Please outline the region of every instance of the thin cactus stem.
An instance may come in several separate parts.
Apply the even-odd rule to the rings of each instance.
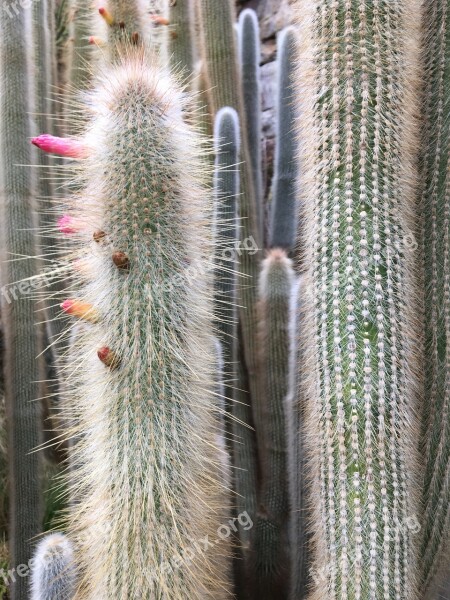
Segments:
[[[211,174],[202,158],[206,149],[196,130],[183,119],[188,97],[140,48],[129,47],[123,59],[99,75],[88,104],[94,111],[83,139],[87,152],[78,166],[81,186],[70,203],[69,214],[85,228],[73,234],[74,251],[88,263],[88,269],[74,268],[74,288],[79,292],[62,304],[64,312],[85,323],[70,351],[68,417],[75,420],[73,433],[78,439],[71,456],[76,466],[69,475],[72,497],[78,500],[70,507],[69,530],[81,576],[75,597],[80,600],[100,600],[124,597],[171,599],[225,600],[229,598],[229,539],[220,528],[230,517],[226,472],[222,475],[224,455],[217,442],[220,431],[220,408],[215,396],[215,359],[213,329],[213,281],[208,266],[212,250],[212,199],[206,183]],[[205,540],[214,540],[213,547],[205,545]]]
[[[264,214],[261,139],[262,132],[261,125],[261,112],[260,59],[260,36],[259,25],[256,13],[250,9],[245,9],[240,15],[238,29],[238,48],[242,87],[243,104],[246,122],[250,162],[252,171],[254,192],[257,200],[257,216],[259,229],[263,233],[264,225]]]
[[[40,404],[36,401],[39,396],[40,362],[37,358],[39,353],[38,332],[35,324],[36,304],[27,294],[22,294],[17,283],[36,275],[36,261],[22,257],[36,257],[33,209],[33,198],[35,194],[35,171],[23,165],[32,165],[34,155],[29,144],[32,128],[30,115],[33,111],[31,80],[31,64],[29,49],[29,34],[32,26],[30,11],[22,10],[13,18],[4,9],[0,13],[0,129],[1,249],[2,318],[5,346],[5,394],[9,437],[8,448],[10,495],[10,522],[9,531],[10,559],[12,565],[27,564],[31,557],[34,537],[40,533],[42,523],[41,456],[33,451],[41,442]],[[26,600],[28,586],[26,578],[18,577],[11,584],[11,600]]]
[[[277,54],[278,76],[276,112],[276,142],[270,216],[269,246],[283,248],[290,253],[294,250],[297,231],[297,215],[298,209],[296,201],[298,170],[297,154],[298,150],[297,137],[295,133],[295,127],[297,120],[297,112],[294,100],[294,68],[297,49],[297,34],[294,27],[288,27],[278,35],[277,44]]]
[[[408,519],[419,515],[418,413],[421,382],[421,332],[416,316],[421,314],[419,261],[407,244],[408,237],[416,236],[419,217],[417,191],[420,71],[419,0],[404,0],[394,3],[377,0],[355,4],[349,0],[321,0],[297,5],[300,45],[297,62],[295,99],[301,115],[299,145],[302,184],[299,201],[301,206],[300,265],[304,272],[305,319],[297,341],[305,347],[305,359],[300,366],[300,397],[306,408],[306,447],[311,487],[309,494],[315,538],[313,572],[317,572],[310,598],[315,600],[395,598],[401,600],[418,598],[418,535],[408,527]]]
[[[290,306],[294,280],[293,264],[282,249],[272,249],[263,263],[259,283],[260,344],[264,359],[264,384],[267,389],[264,406],[260,407],[256,426],[264,443],[260,449],[261,481],[258,496],[258,506],[254,532],[253,557],[253,592],[256,598],[271,600],[275,598],[283,599],[287,597],[288,583],[288,508],[289,496],[287,462],[287,450],[285,404],[288,392],[290,356],[291,349]]]
[[[450,372],[450,201],[449,193],[450,175],[450,102],[449,98],[450,40],[450,7],[448,1],[436,0],[427,4],[423,7],[426,94],[424,100],[423,176],[425,181],[423,194],[425,305],[427,309],[425,316],[425,367],[426,379],[424,410],[423,442],[422,449],[426,461],[423,501],[425,507],[421,551],[422,583],[422,598],[433,598],[444,577],[448,575],[448,555],[450,548],[450,399],[448,383]]]
[[[33,559],[31,571],[31,589],[30,600],[72,600],[76,589],[75,582],[76,574],[76,570],[74,562],[74,555],[72,545],[66,536],[60,533],[55,533],[45,537],[37,546]]]
[[[185,77],[192,78],[194,71],[194,65],[197,59],[195,55],[196,47],[193,42],[194,28],[194,6],[192,0],[176,0],[169,3],[169,21],[170,27],[169,48],[170,60],[173,67],[182,73]]]

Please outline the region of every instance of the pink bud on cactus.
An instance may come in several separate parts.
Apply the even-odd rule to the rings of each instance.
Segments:
[[[92,305],[84,301],[71,299],[67,299],[60,305],[63,311],[68,314],[89,322],[94,323],[98,323],[98,315],[96,311]]]
[[[74,139],[57,137],[47,134],[43,134],[37,137],[36,137],[31,140],[33,144],[45,152],[52,153],[71,158],[82,158],[86,156],[87,152],[86,146]]]
[[[59,219],[57,223],[59,231],[65,234],[70,234],[77,233],[80,229],[75,219],[68,215],[64,215]]]
[[[112,15],[106,8],[102,7],[98,9],[101,16],[102,16],[106,23],[110,26],[114,25],[115,21]]]
[[[94,45],[100,47],[105,45],[105,43],[103,39],[99,37],[95,36],[90,36],[89,39],[89,43],[90,45]]]

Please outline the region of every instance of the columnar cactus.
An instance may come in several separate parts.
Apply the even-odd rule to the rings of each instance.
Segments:
[[[33,560],[31,571],[31,600],[73,600],[75,591],[76,570],[72,545],[66,536],[60,533],[55,533],[45,537],[37,546]]]
[[[289,499],[287,461],[287,450],[285,404],[288,392],[290,355],[292,347],[290,321],[290,305],[294,282],[294,274],[291,262],[284,251],[280,249],[272,249],[263,263],[259,283],[260,336],[261,350],[264,354],[264,384],[267,389],[265,405],[260,410],[262,418],[257,423],[264,445],[260,448],[261,482],[258,497],[258,508],[254,532],[253,557],[254,578],[253,583],[253,590],[255,597],[263,599],[286,598],[288,586],[288,505]]]
[[[216,235],[217,250],[215,284],[216,323],[223,351],[224,392],[228,414],[227,431],[231,444],[233,463],[233,481],[232,488],[235,494],[233,499],[236,515],[245,511],[253,517],[256,509],[256,454],[254,434],[248,426],[251,421],[251,410],[247,399],[239,387],[237,367],[238,359],[237,268],[239,242],[238,211],[240,192],[240,175],[238,166],[240,159],[239,117],[234,109],[226,107],[217,112],[214,132],[216,161],[215,162],[214,187]],[[240,525],[238,536],[241,547],[245,553],[249,543],[250,531]]]
[[[243,99],[249,150],[249,159],[252,170],[254,191],[257,199],[258,219],[259,230],[263,232],[264,216],[262,166],[261,139],[262,132],[261,127],[261,100],[260,77],[260,37],[259,24],[256,14],[253,10],[247,9],[240,13],[238,31],[238,51],[241,74]]]
[[[147,11],[147,3],[143,0],[107,0],[107,3],[99,8],[99,13],[103,18],[107,26],[107,53],[111,60],[120,60],[121,55],[126,51],[130,44],[139,46],[148,42],[150,38],[150,18]]]
[[[296,193],[298,181],[297,146],[297,139],[295,132],[297,109],[294,99],[294,68],[297,49],[297,35],[294,27],[288,27],[278,35],[277,44],[277,54],[278,76],[276,112],[276,141],[270,222],[269,243],[270,247],[281,247],[290,252],[294,250],[297,231],[297,218]]]
[[[41,503],[42,493],[40,477],[41,456],[33,451],[41,441],[40,405],[36,401],[39,396],[39,383],[41,372],[37,358],[39,351],[35,318],[36,304],[17,282],[36,276],[36,261],[22,258],[36,256],[35,222],[33,216],[35,185],[35,171],[24,166],[32,163],[33,153],[28,140],[32,132],[31,114],[33,109],[30,81],[31,65],[28,50],[31,27],[30,11],[21,10],[12,16],[5,10],[0,10],[0,156],[1,264],[1,308],[5,347],[5,392],[8,426],[8,448],[10,495],[10,524],[9,528],[10,558],[12,565],[27,564],[31,556],[32,540],[41,530]],[[12,600],[25,600],[27,592],[26,578],[16,578],[11,587]]]
[[[450,40],[448,34],[450,26],[450,7],[447,1],[437,0],[424,5],[426,68],[426,93],[423,110],[425,116],[423,173],[425,181],[423,192],[426,308],[425,325],[426,387],[424,409],[424,439],[423,450],[426,460],[426,468],[424,486],[424,502],[425,510],[421,554],[421,562],[423,577],[423,598],[432,598],[443,577],[448,574],[448,554],[450,546],[450,396],[448,384],[450,373],[450,296],[449,292],[450,274],[450,200],[448,194],[450,171],[450,107],[448,70],[450,66]]]
[[[230,597],[228,578],[228,543],[222,527],[230,513],[226,482],[220,473],[222,455],[216,439],[221,417],[215,394],[215,357],[212,318],[213,286],[208,266],[212,250],[212,211],[201,138],[182,118],[189,99],[139,48],[131,47],[117,65],[100,74],[89,103],[94,113],[86,131],[84,159],[79,163],[79,190],[64,221],[74,239],[76,295],[63,303],[63,311],[86,323],[70,352],[73,357],[69,415],[75,418],[75,432],[80,438],[73,451],[77,467],[70,475],[72,494],[79,501],[71,507],[69,533],[75,544],[75,558],[81,574],[76,599],[97,600],[128,597],[180,600],[185,598],[218,600]]]
[[[418,534],[408,527],[408,520],[419,514],[417,453],[421,334],[416,318],[421,312],[417,263],[406,242],[416,231],[418,216],[417,189],[419,57],[420,43],[418,31],[420,3],[414,0],[354,4],[348,0],[323,0],[297,4],[300,44],[297,64],[295,101],[300,111],[300,168],[303,178],[300,193],[302,228],[300,239],[301,266],[304,272],[304,321],[297,340],[305,349],[305,360],[300,366],[300,396],[307,412],[306,440],[311,488],[309,497],[315,534],[313,600],[396,598],[402,600],[417,598]]]
[[[169,53],[171,62],[174,68],[181,71],[185,77],[191,78],[194,72],[194,64],[196,60],[195,52],[196,47],[193,41],[194,31],[194,5],[192,0],[176,0],[169,3],[169,21],[171,30],[170,34]]]

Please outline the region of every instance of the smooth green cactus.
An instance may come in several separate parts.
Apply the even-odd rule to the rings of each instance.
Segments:
[[[80,437],[73,451],[77,467],[69,475],[72,496],[79,500],[69,510],[69,533],[75,544],[76,563],[81,573],[76,598],[92,600],[126,597],[142,598],[222,600],[229,599],[229,542],[221,527],[231,515],[222,451],[217,442],[221,411],[215,396],[215,358],[212,315],[213,288],[212,273],[208,267],[212,250],[212,199],[206,183],[210,176],[202,157],[206,149],[199,134],[183,118],[190,99],[141,49],[130,47],[121,63],[100,74],[88,104],[94,112],[83,139],[61,141],[45,136],[33,142],[40,146],[83,157],[77,168],[81,185],[64,220],[74,240],[74,278],[78,296],[63,303],[64,312],[87,322],[70,351],[73,361],[69,377],[68,417],[75,420],[74,433]]]
[[[170,42],[169,47],[169,51],[171,63],[176,70],[180,70],[183,75],[191,79],[194,72],[194,65],[197,59],[195,55],[196,46],[193,41],[194,31],[194,6],[192,0],[175,0],[169,3]]]
[[[253,519],[256,507],[256,452],[254,434],[248,426],[251,422],[251,409],[247,398],[239,386],[237,369],[238,359],[237,268],[239,242],[238,211],[240,193],[240,174],[239,170],[240,150],[239,119],[235,109],[226,107],[217,112],[214,134],[216,156],[214,182],[216,241],[215,307],[216,323],[223,352],[224,392],[229,419],[227,430],[231,445],[233,464],[233,479],[232,488],[235,495],[233,500],[237,516],[246,511]],[[240,525],[238,534],[240,550],[245,553],[249,545],[250,531]]]
[[[289,494],[288,485],[285,404],[288,392],[290,355],[291,348],[290,305],[294,281],[294,274],[291,262],[282,249],[272,249],[263,263],[259,283],[259,304],[260,320],[259,324],[261,351],[264,356],[264,384],[267,390],[264,406],[260,407],[259,418],[256,424],[260,437],[264,442],[260,448],[261,480],[258,496],[258,506],[254,532],[253,555],[252,559],[254,572],[252,586],[255,597],[263,599],[286,598],[288,586],[288,510]]]
[[[296,8],[301,44],[297,60],[295,101],[301,116],[299,141],[302,182],[300,193],[302,228],[300,232],[300,265],[304,272],[304,323],[297,333],[306,355],[300,369],[300,398],[307,412],[305,439],[310,480],[309,501],[314,539],[312,600],[392,599],[409,600],[419,597],[417,587],[419,535],[408,527],[408,519],[419,516],[418,411],[421,381],[420,280],[417,261],[405,242],[418,228],[417,177],[419,138],[419,70],[420,64],[419,1],[354,3],[349,0],[320,0],[314,3],[299,3]]]
[[[298,171],[297,155],[298,149],[297,138],[295,130],[297,115],[296,105],[294,101],[294,68],[297,49],[297,34],[294,27],[288,27],[279,34],[277,40],[277,54],[278,76],[276,112],[276,140],[270,221],[269,242],[270,247],[279,247],[291,253],[294,249],[297,232],[297,211],[296,198]]]
[[[1,296],[5,349],[5,394],[8,424],[8,448],[10,495],[10,522],[9,529],[10,559],[12,565],[27,564],[31,556],[33,537],[40,533],[42,520],[41,503],[42,493],[40,477],[42,456],[33,451],[41,441],[40,407],[38,401],[41,370],[37,358],[39,351],[36,324],[36,304],[18,283],[36,275],[36,260],[22,258],[37,256],[34,215],[35,171],[25,166],[33,163],[33,153],[29,143],[32,127],[30,115],[33,109],[30,82],[31,65],[28,35],[31,30],[31,13],[23,10],[12,17],[4,10],[0,10],[0,146],[1,274],[2,292]],[[25,600],[27,592],[26,578],[16,578],[11,587],[11,600]]]
[[[426,69],[425,74],[426,90],[423,111],[425,117],[423,173],[425,180],[423,195],[424,220],[425,300],[425,355],[426,359],[425,376],[426,386],[424,408],[424,437],[422,450],[426,461],[423,500],[425,506],[421,553],[422,581],[422,598],[433,598],[437,587],[448,574],[448,560],[450,545],[450,400],[448,384],[450,373],[449,359],[450,347],[450,298],[449,289],[450,263],[450,201],[448,196],[450,136],[450,87],[449,80],[450,58],[450,8],[447,1],[438,0],[424,5],[424,22],[426,26]]]
[[[261,125],[261,97],[260,74],[260,38],[259,25],[256,13],[250,9],[246,9],[239,15],[238,38],[238,50],[242,84],[242,90],[249,149],[249,158],[252,170],[254,191],[257,201],[258,214],[257,214],[259,229],[262,233],[264,226],[264,213],[261,141],[262,132]]]
[[[30,600],[73,600],[76,587],[75,583],[76,579],[76,568],[74,562],[74,555],[72,545],[68,538],[64,535],[60,533],[55,533],[45,537],[37,546],[33,560],[31,571],[31,589]]]

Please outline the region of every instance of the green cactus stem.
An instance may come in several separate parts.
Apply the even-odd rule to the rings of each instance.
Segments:
[[[261,142],[262,131],[261,126],[261,117],[260,60],[260,38],[259,25],[256,13],[250,9],[246,9],[239,15],[238,36],[238,48],[242,85],[242,92],[249,151],[249,158],[252,170],[254,191],[257,201],[258,215],[257,215],[260,231],[263,232],[264,214]]]
[[[419,516],[418,413],[421,382],[421,333],[417,317],[421,314],[419,262],[405,241],[416,235],[419,221],[417,180],[419,136],[420,48],[419,24],[420,2],[415,0],[363,2],[356,4],[348,0],[320,0],[314,3],[299,3],[296,13],[299,23],[300,52],[297,56],[295,101],[299,108],[299,148],[302,179],[299,201],[301,207],[300,266],[304,274],[304,321],[297,336],[305,351],[304,361],[298,365],[300,376],[299,399],[306,409],[305,440],[310,481],[309,504],[314,539],[312,600],[418,599],[418,535],[408,527],[408,519]]]
[[[35,195],[35,171],[22,165],[30,165],[33,161],[33,153],[28,141],[33,129],[30,117],[33,109],[30,81],[31,66],[28,35],[31,30],[31,12],[22,10],[12,17],[4,9],[0,13],[0,28],[2,32],[0,39],[0,172],[1,248],[2,320],[4,331],[5,354],[4,359],[5,393],[8,428],[8,450],[10,493],[9,531],[10,559],[12,565],[27,564],[31,556],[34,536],[40,533],[42,521],[41,500],[41,455],[32,451],[41,443],[41,426],[38,382],[42,373],[37,357],[39,353],[38,332],[35,323],[37,304],[16,283],[36,275],[37,261],[22,259],[36,256],[33,208],[33,199]],[[11,600],[27,600],[27,578],[18,578],[11,585]]]
[[[297,35],[294,27],[288,27],[278,35],[277,44],[277,54],[278,76],[276,112],[276,141],[270,222],[269,243],[270,247],[280,247],[291,253],[294,249],[297,231],[297,214],[296,197],[298,170],[297,154],[298,148],[295,130],[297,115],[296,105],[294,101],[294,68],[297,49]]]
[[[194,6],[192,0],[175,0],[169,3],[169,21],[170,25],[169,50],[171,63],[175,69],[180,70],[185,77],[192,78],[194,71],[194,65],[197,58],[195,54],[196,47],[193,42],[194,30]]]
[[[273,248],[263,262],[259,284],[260,339],[261,351],[264,355],[264,383],[267,389],[265,404],[261,409],[261,420],[257,423],[264,445],[260,448],[261,480],[258,496],[258,507],[254,532],[253,557],[253,592],[257,598],[272,600],[286,598],[288,587],[288,505],[289,501],[285,404],[288,392],[290,355],[291,348],[290,305],[294,279],[292,264],[283,250]]]
[[[448,560],[450,545],[450,399],[448,383],[450,372],[450,271],[449,267],[450,235],[450,200],[448,195],[450,171],[449,153],[450,147],[450,101],[449,96],[450,54],[450,7],[448,2],[437,0],[424,5],[423,20],[425,27],[426,70],[425,74],[426,90],[423,111],[425,117],[423,171],[425,183],[423,194],[424,228],[424,270],[426,295],[425,302],[427,309],[425,319],[425,371],[424,436],[422,449],[426,462],[423,503],[425,507],[421,550],[422,598],[434,598],[439,586],[448,574]]]
[[[74,435],[79,439],[72,452],[76,468],[69,475],[71,494],[76,500],[69,513],[69,534],[75,545],[75,559],[80,571],[77,600],[102,600],[125,597],[167,600],[197,599],[224,600],[229,598],[229,539],[224,527],[231,514],[222,451],[217,442],[220,427],[220,407],[215,395],[217,365],[215,357],[213,329],[213,280],[209,266],[212,253],[212,198],[206,183],[211,176],[202,157],[206,149],[197,131],[182,118],[190,101],[185,92],[139,48],[130,47],[120,62],[99,75],[89,102],[93,112],[84,137],[74,147],[86,146],[77,169],[81,181],[65,221],[78,259],[74,266],[76,296],[64,302],[62,308],[69,315],[85,322],[71,349],[72,363],[68,378],[68,419],[74,418]],[[47,147],[70,149],[71,143],[59,141]]]

